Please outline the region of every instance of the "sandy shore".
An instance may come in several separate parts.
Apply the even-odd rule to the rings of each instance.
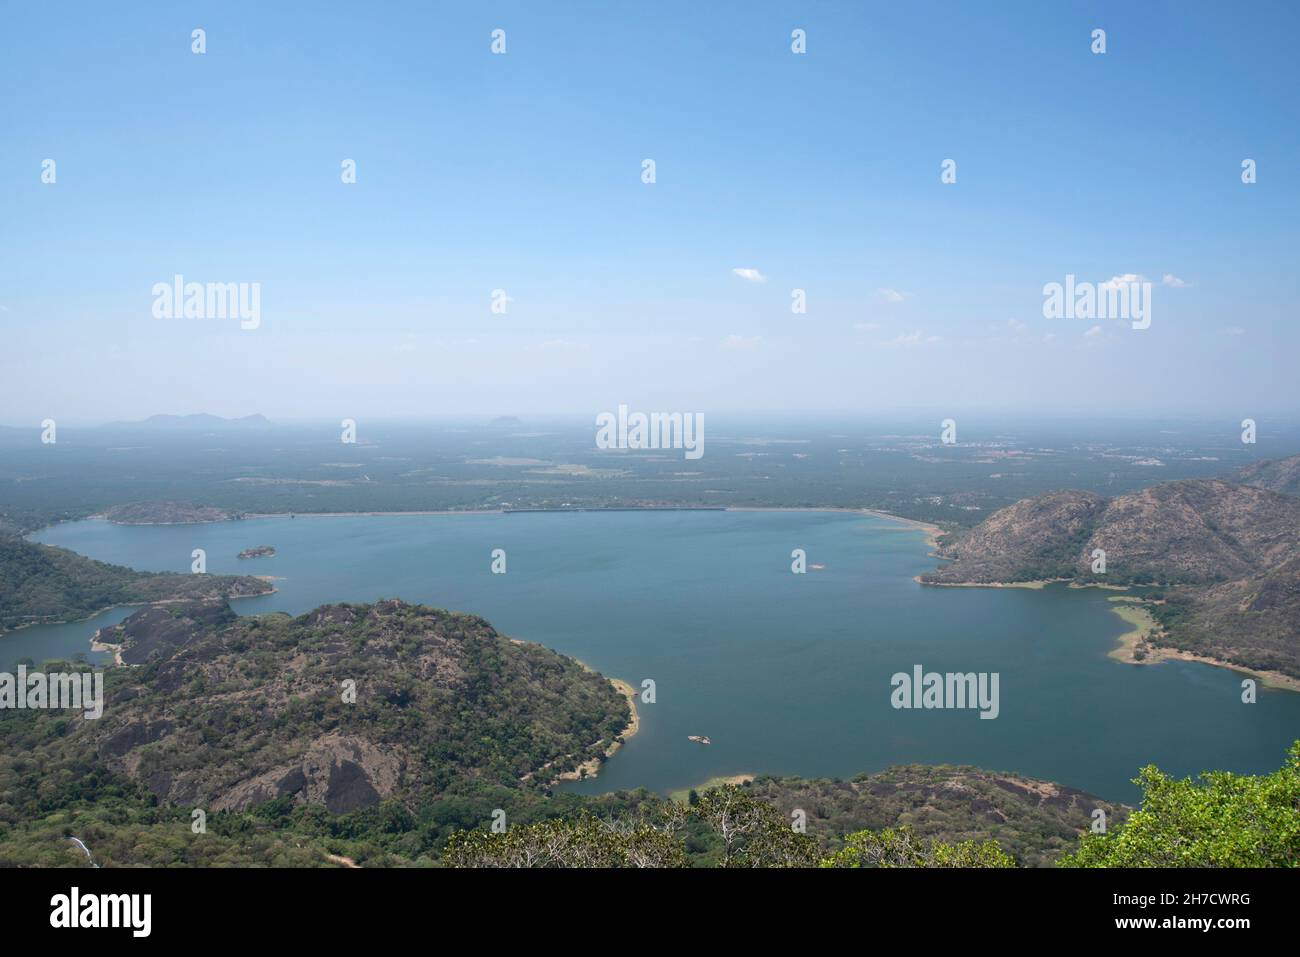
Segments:
[[[629,683],[618,678],[605,678],[627,701],[630,713],[629,723],[618,736],[604,747],[603,753],[605,761],[613,756],[626,740],[637,734],[640,728],[640,718],[636,703],[639,692]],[[555,777],[555,781],[564,781],[595,777],[604,761],[599,757],[594,757],[578,765],[574,770],[561,773]],[[540,768],[523,776],[520,782],[526,782],[542,774],[556,762],[552,761]],[[584,662],[574,659],[583,669],[595,674],[599,674]],[[511,642],[517,644],[531,644],[521,639],[509,638]],[[598,747],[605,742],[598,741],[593,746]]]
[[[119,667],[124,666],[122,655],[123,646],[120,644],[112,644],[100,642],[98,639],[99,631],[97,631],[90,641],[91,650],[97,652],[111,653],[113,656],[114,664]]]
[[[504,510],[499,508],[491,509],[431,510],[407,511],[383,511],[313,512],[245,513],[242,519],[295,518],[374,516],[427,516],[504,514]]]
[[[923,530],[927,533],[927,542],[933,549],[938,547],[938,538],[945,533],[944,529],[929,523],[907,518],[876,509],[862,507],[822,506],[798,507],[728,506],[724,509],[729,512],[816,512],[869,515]]]
[[[637,706],[638,692],[631,684],[616,678],[610,678],[610,683],[624,696],[628,703],[630,711],[630,719],[629,723],[620,736],[624,741],[638,733],[640,726],[640,718]]]
[[[931,555],[933,556],[939,545],[939,537],[946,533],[943,529],[933,524],[906,518],[882,511],[865,508],[854,510],[860,512],[921,529],[926,533],[927,543],[932,549]]]
[[[702,794],[707,790],[728,785],[742,785],[753,781],[756,776],[753,772],[727,776],[715,776],[700,784],[687,788],[675,790],[670,793],[670,799],[684,804],[689,798],[690,791],[694,790],[698,794]]]
[[[605,761],[613,757],[625,741],[636,734],[640,727],[640,718],[636,703],[638,693],[630,684],[620,679],[609,678],[610,683],[627,700],[630,711],[629,723],[619,736],[621,740],[612,740],[603,751]],[[556,780],[565,781],[596,777],[604,761],[597,757],[593,757],[573,770],[559,774]]]
[[[1154,631],[1158,640],[1162,635],[1159,624],[1138,598],[1118,597],[1109,600],[1116,603],[1111,610],[1133,627],[1117,639],[1118,643],[1108,656],[1125,663],[1139,665],[1149,665],[1171,660],[1190,661],[1227,669],[1257,678],[1266,687],[1300,692],[1300,679],[1280,672],[1253,669],[1220,659],[1168,647],[1147,643],[1145,657],[1140,659],[1133,656],[1137,646],[1146,635]]]
[[[375,516],[433,516],[506,514],[503,508],[470,508],[464,509],[421,510],[374,510],[319,512],[241,513],[238,518],[218,519],[200,522],[174,523],[129,523],[115,522],[101,514],[88,516],[86,520],[102,520],[121,525],[159,525],[204,524],[252,519]],[[844,506],[707,506],[699,509],[710,511],[723,510],[733,512],[819,512],[870,515],[920,529],[927,533],[927,540],[933,549],[938,545],[938,538],[945,530],[932,524],[872,508]],[[692,506],[647,506],[643,508],[633,507],[609,510],[626,511],[690,511]],[[586,513],[603,510],[599,508],[550,509],[555,512],[571,511]]]
[[[912,577],[914,581],[920,584],[933,587],[973,588],[1004,588],[1041,589],[1050,584],[1063,581],[1068,581],[1068,579],[1060,579],[1014,582],[942,582],[924,581],[919,575]]]

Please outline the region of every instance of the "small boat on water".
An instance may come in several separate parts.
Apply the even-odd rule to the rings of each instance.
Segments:
[[[707,745],[711,744],[709,737],[700,735],[689,735],[688,740],[697,743]]]

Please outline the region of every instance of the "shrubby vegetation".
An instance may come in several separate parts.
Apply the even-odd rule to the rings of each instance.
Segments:
[[[15,535],[0,533],[0,631],[37,623],[70,621],[86,618],[111,606],[139,604],[164,600],[253,595],[268,592],[272,587],[262,580],[247,576],[225,576],[143,572],[86,558],[64,549],[30,543]]]
[[[1019,863],[993,839],[952,842],[919,836],[912,825],[848,833],[834,852],[823,856],[814,838],[793,831],[783,813],[750,793],[752,789],[730,785],[706,791],[697,801],[657,822],[642,820],[631,826],[584,817],[576,822],[553,822],[542,828],[521,828],[494,835],[481,831],[453,835],[446,863],[464,867],[600,866],[682,866],[690,856],[674,836],[692,822],[703,826],[713,845],[723,850],[713,861],[719,866],[796,867],[1008,868]],[[1285,766],[1273,774],[1258,777],[1207,771],[1199,781],[1172,779],[1153,766],[1143,769],[1137,781],[1145,791],[1141,808],[1105,835],[1084,831],[1076,851],[1061,858],[1062,867],[1300,867],[1300,741],[1295,742]]]
[[[843,848],[821,862],[822,867],[942,868],[1008,868],[1016,866],[1016,861],[1002,849],[996,840],[966,841],[956,844],[917,837],[912,828],[906,825],[897,829],[889,828],[880,832],[862,831],[846,836]]]
[[[97,721],[74,721],[36,746],[43,764],[90,761],[141,783],[162,803],[185,802],[212,810],[237,810],[285,796],[344,813],[373,807],[392,797],[414,808],[416,798],[432,798],[473,784],[519,791],[527,780],[535,789],[603,752],[630,722],[628,703],[607,681],[570,659],[536,645],[511,642],[478,617],[388,601],[370,605],[329,605],[293,619],[285,615],[235,617],[205,603],[145,609],[111,630],[128,654],[139,645],[152,650],[142,666],[107,671],[105,716]],[[59,720],[53,715],[41,715],[37,727]]]
[[[920,839],[932,839],[952,844],[993,839],[1020,864],[1033,867],[1051,865],[1062,852],[1076,847],[1078,834],[1090,825],[1094,811],[1101,808],[1110,824],[1122,822],[1128,809],[1073,788],[970,767],[905,765],[848,780],[792,777],[759,777],[750,785],[753,796],[785,810],[802,809],[807,815],[807,829],[825,855],[841,848],[843,834],[906,826]]]
[[[777,808],[758,800],[737,785],[726,785],[706,791],[694,804],[661,803],[654,813],[628,820],[601,820],[585,814],[577,819],[514,827],[500,833],[477,830],[453,835],[446,851],[445,864],[454,867],[683,867],[693,863],[684,832],[689,831],[698,848],[702,844],[711,850],[710,863],[729,868],[811,867],[819,861],[816,841],[795,831]]]
[[[1092,867],[1300,867],[1300,740],[1291,747],[1285,766],[1270,775],[1252,776],[1216,771],[1203,773],[1199,781],[1171,778],[1154,766],[1145,767],[1136,781],[1144,791],[1142,803],[1122,827],[1104,835],[1085,834],[1077,851],[1062,858],[1061,866]]]

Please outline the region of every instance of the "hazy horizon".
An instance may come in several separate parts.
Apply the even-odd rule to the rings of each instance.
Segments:
[[[1104,430],[1109,422],[1118,425],[1212,427],[1222,424],[1225,436],[1240,436],[1240,424],[1229,417],[1177,410],[1109,410],[1100,416],[1073,409],[1027,411],[1023,409],[965,406],[961,411],[967,422],[978,422],[982,427],[1037,428],[1059,426],[1065,429]],[[943,407],[921,405],[896,408],[836,409],[721,408],[712,410],[683,410],[715,416],[710,421],[730,426],[759,423],[773,428],[817,425],[828,427],[848,423],[882,427],[915,428],[919,424],[934,432],[947,413]],[[423,412],[379,414],[363,417],[367,425],[416,426],[423,424],[486,426],[498,419],[518,419],[521,425],[562,425],[595,429],[594,416],[604,411],[616,412],[616,405],[607,410],[580,411],[568,410],[470,410],[452,413]],[[324,428],[337,432],[338,416],[282,416],[253,411],[224,415],[205,411],[151,412],[136,418],[111,418],[99,416],[74,416],[57,420],[59,428],[90,429],[141,426],[158,419],[179,420],[210,417],[233,425],[241,420],[262,417],[270,426],[288,428]],[[1300,413],[1266,409],[1258,424],[1262,436],[1274,430],[1300,435]],[[40,432],[40,423],[9,418],[0,419],[0,430]],[[643,405],[630,404],[631,411],[657,411]],[[931,430],[929,419],[939,415]]]

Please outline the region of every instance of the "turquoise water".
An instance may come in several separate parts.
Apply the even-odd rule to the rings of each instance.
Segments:
[[[143,569],[189,571],[191,549],[206,548],[209,572],[274,575],[279,592],[234,603],[241,614],[281,610],[296,614],[325,603],[394,597],[480,614],[511,637],[540,642],[638,686],[648,677],[656,682],[657,702],[641,705],[642,729],[594,780],[571,785],[584,792],[641,786],[663,791],[695,785],[713,776],[755,772],[846,777],[900,763],[965,763],[1058,781],[1116,800],[1136,800],[1130,779],[1148,762],[1181,776],[1214,767],[1253,773],[1275,769],[1300,731],[1300,693],[1261,690],[1257,705],[1240,703],[1240,674],[1186,661],[1138,667],[1106,657],[1125,627],[1099,590],[923,588],[911,579],[934,565],[920,530],[870,516],[812,512],[623,512],[273,518],[194,526],[123,527],[93,520],[53,527],[33,537],[100,559]],[[927,670],[1000,673],[1000,716],[982,721],[975,710],[893,710],[890,677],[919,663]],[[48,658],[85,650],[93,629],[128,613],[120,609],[86,623],[30,629],[0,638],[0,668],[19,657]],[[798,546],[825,569],[792,575],[790,551]],[[276,557],[239,561],[238,551],[263,543],[277,547]],[[489,573],[493,548],[507,550],[507,574]],[[692,734],[710,736],[709,747],[687,741]]]

